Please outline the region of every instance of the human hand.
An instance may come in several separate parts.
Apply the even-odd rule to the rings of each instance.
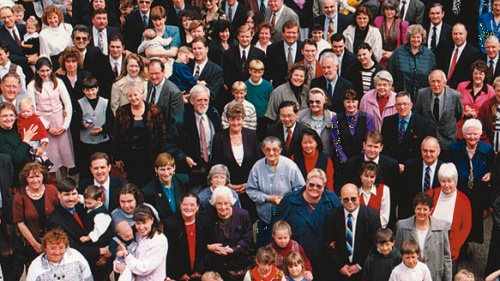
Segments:
[[[304,275],[304,279],[309,280],[313,280],[313,275],[311,271],[305,271]]]
[[[82,236],[81,238],[80,236],[80,241],[83,243],[90,241],[90,237],[88,236]]]
[[[124,269],[125,271],[126,264],[124,263],[119,263],[117,264],[116,265],[116,269],[120,274],[123,273]]]
[[[103,130],[103,128],[102,127],[94,126],[93,129],[90,130],[90,134],[92,135],[96,135],[100,134]]]
[[[108,259],[109,258],[104,257],[106,256],[101,256],[99,260],[96,263],[97,266],[102,266],[106,264]]]
[[[33,65],[35,64],[38,59],[38,54],[34,54],[32,55],[27,55],[28,64]]]
[[[355,264],[353,265],[351,265],[348,267],[349,271],[350,274],[353,275],[359,272],[360,272],[360,271],[359,267]]]
[[[117,167],[118,168],[122,170],[123,170],[124,166],[123,161],[119,160],[117,160],[116,159],[115,164]]]
[[[484,182],[488,182],[490,181],[491,173],[492,172],[489,172],[487,173],[483,176],[481,180]]]
[[[345,264],[347,265],[345,265],[340,269],[340,273],[345,276],[350,277],[351,275],[349,271],[349,265]]]
[[[280,202],[283,197],[284,196],[272,195],[270,197],[269,195],[269,200],[273,205],[278,206]]]
[[[33,137],[37,134],[38,126],[33,124],[26,130],[27,129],[23,129],[24,135],[23,143],[24,142],[28,144],[29,144]]]
[[[43,252],[43,248],[41,244],[37,242],[36,241],[34,245],[32,245],[32,246],[35,251],[40,254],[41,253]]]
[[[191,279],[191,277],[186,274],[183,275],[178,279],[181,280],[187,281]]]
[[[197,164],[191,157],[187,156],[185,162],[186,160],[187,165],[191,168],[196,166]]]
[[[197,279],[201,278],[201,274],[199,272],[195,271],[193,274],[192,273],[190,277],[192,278],[196,278],[194,279],[199,278]]]
[[[404,172],[404,168],[405,168],[404,164],[399,164],[399,173],[403,173]]]

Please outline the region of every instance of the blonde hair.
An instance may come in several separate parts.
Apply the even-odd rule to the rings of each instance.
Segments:
[[[35,17],[31,16],[26,20],[26,24],[25,25],[27,29],[29,25],[30,27],[32,24],[35,28],[36,32],[39,32],[40,31],[40,27],[38,22]]]
[[[289,224],[285,221],[283,220],[279,220],[273,225],[272,232],[273,235],[276,234],[277,231],[281,231],[285,230],[288,231],[288,232],[291,237],[292,233],[291,228]]]
[[[258,70],[264,70],[265,68],[265,66],[263,62],[259,60],[254,60],[250,61],[249,65],[249,69]]]
[[[232,91],[245,91],[245,92],[247,91],[247,87],[245,83],[241,81],[235,81],[232,85]]]
[[[29,106],[33,107],[34,110],[34,104],[31,98],[24,98],[19,101],[19,108],[24,107],[29,107]]]
[[[201,277],[201,281],[223,281],[223,280],[219,273],[212,271],[206,271]]]
[[[179,47],[178,51],[178,55],[179,53],[192,54],[192,49],[190,47],[186,46],[183,46]]]
[[[455,275],[454,280],[455,281],[475,281],[475,277],[473,273],[468,270],[464,269],[462,269]]]

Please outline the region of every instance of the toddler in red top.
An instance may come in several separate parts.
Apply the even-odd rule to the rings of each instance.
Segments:
[[[257,252],[255,260],[257,265],[246,273],[243,281],[286,281],[283,271],[277,268],[274,264],[275,260],[275,256],[274,252],[271,248],[265,247],[261,247]]]
[[[45,148],[49,141],[47,132],[40,118],[35,115],[34,110],[34,106],[33,102],[30,98],[26,98],[19,101],[19,113],[17,122],[18,132],[22,140],[24,137],[24,132],[28,130],[32,126],[38,126],[37,133],[33,137],[30,142],[30,153],[32,154],[35,161],[41,163],[49,169],[53,166],[52,162],[48,158]]]

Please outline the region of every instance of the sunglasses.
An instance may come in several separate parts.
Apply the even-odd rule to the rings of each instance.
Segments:
[[[352,203],[356,203],[358,199],[358,197],[347,197],[342,199],[343,203],[347,203],[346,204],[350,202],[348,201],[354,202]]]
[[[324,187],[323,185],[311,183],[308,183],[308,187],[313,188],[315,188],[319,190],[323,189]]]
[[[88,39],[88,37],[82,37],[76,36],[75,39],[77,41],[87,41]]]

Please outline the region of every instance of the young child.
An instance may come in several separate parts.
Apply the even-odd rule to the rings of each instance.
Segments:
[[[114,225],[117,233],[117,237],[116,235],[111,242],[108,247],[109,251],[115,256],[117,252],[118,242],[125,246],[126,249],[129,254],[134,255],[136,251],[138,244],[134,239],[134,235],[133,230],[129,223],[125,220],[123,220]],[[123,280],[133,280],[133,276],[132,273],[128,267],[125,267],[125,269],[120,276],[118,281]],[[124,263],[125,259],[121,256],[116,256],[116,260],[120,263]]]
[[[360,192],[360,204],[367,206],[379,212],[380,219],[382,228],[386,228],[389,220],[390,212],[390,192],[387,186],[379,182],[379,178],[378,174],[379,170],[377,163],[371,162],[364,162],[361,167],[359,176],[360,180],[359,190]]]
[[[244,277],[243,281],[264,280],[278,280],[285,281],[287,280],[282,270],[278,269],[274,264],[275,259],[275,255],[272,249],[267,247],[262,247],[257,250],[255,261],[257,265],[251,270],[247,271]]]
[[[462,269],[455,275],[454,280],[455,281],[475,281],[475,277],[473,273],[465,269]],[[487,277],[485,280],[488,281]]]
[[[172,37],[166,38],[160,37],[162,36],[157,36],[156,31],[153,29],[147,28],[143,33],[144,40],[141,43],[138,48],[137,53],[143,55],[145,55],[144,54],[146,50],[154,52],[161,51],[165,49],[163,48],[169,46],[173,39]]]
[[[224,129],[229,128],[228,119],[226,114],[228,108],[230,104],[235,102],[243,104],[245,116],[244,115],[243,126],[245,128],[256,130],[257,128],[257,117],[255,107],[249,102],[245,98],[247,91],[247,87],[244,82],[240,81],[235,81],[232,86],[232,93],[234,100],[230,102],[225,105],[223,114],[222,115],[222,124]]]
[[[206,271],[201,277],[201,281],[223,281],[223,280],[219,273],[212,271]]]
[[[88,215],[87,220],[88,223],[93,222],[93,228],[87,236],[80,237],[80,241],[83,243],[90,241],[96,244],[100,247],[108,246],[112,237],[114,232],[114,228],[112,224],[112,219],[107,210],[102,202],[103,198],[103,190],[98,186],[94,185],[90,185],[85,189],[84,194],[84,200]]]
[[[312,39],[316,42],[317,46],[317,52],[316,59],[319,59],[319,57],[323,50],[331,48],[331,44],[327,41],[324,38],[324,34],[323,25],[317,23],[312,26],[311,31]]]
[[[187,103],[187,99],[188,95],[187,93],[190,88],[199,83],[206,85],[205,81],[201,82],[193,76],[193,71],[189,68],[188,64],[190,60],[194,58],[191,48],[185,46],[181,46],[178,50],[177,59],[174,61],[173,66],[172,74],[168,79],[175,84],[181,91],[184,96],[184,103]]]
[[[284,258],[284,271],[286,276],[289,281],[308,281],[305,278],[306,271],[304,258],[303,257],[300,253],[296,252],[292,252]]]
[[[431,275],[430,271],[426,265],[418,260],[420,253],[420,247],[418,243],[414,240],[406,240],[402,243],[400,252],[402,257],[403,262],[396,266],[391,273],[389,281],[432,281]]]
[[[38,22],[34,16],[30,16],[26,21],[26,32],[21,43],[21,47],[22,47],[25,54],[30,55],[34,54],[38,54],[39,50],[39,35],[40,27]]]
[[[370,251],[363,267],[363,281],[385,281],[389,279],[392,271],[402,260],[396,247],[394,247],[395,238],[391,229],[387,228],[385,229],[380,229],[376,231],[375,236],[376,247]]]
[[[134,10],[134,5],[132,0],[120,0],[119,9],[121,14],[120,15],[120,24],[122,28],[125,22],[125,17],[129,14]]]
[[[265,67],[263,62],[259,60],[252,60],[249,64],[249,71],[250,77],[245,83],[247,90],[246,100],[252,104],[255,108],[257,116],[257,133],[259,140],[263,140],[266,136],[267,124],[266,117],[264,116],[266,112],[270,94],[273,92],[274,88],[270,82],[262,78],[264,71]]]
[[[46,166],[48,170],[53,167],[53,163],[49,160],[45,149],[48,143],[49,143],[48,134],[40,118],[35,115],[34,105],[32,100],[29,98],[25,98],[19,101],[19,109],[20,113],[17,122],[18,132],[23,140],[24,136],[24,132],[30,128],[30,126],[38,126],[37,134],[34,136],[30,142],[30,152],[33,156],[34,161]]]
[[[13,14],[14,12],[15,24],[21,25],[19,24],[26,24],[25,20],[24,22],[25,8],[20,4],[15,4],[12,8]]]
[[[290,225],[286,221],[280,220],[274,224],[272,231],[273,242],[272,242],[267,246],[273,249],[276,253],[275,258],[275,265],[280,269],[285,270],[284,265],[284,258],[288,256],[292,252],[298,252],[303,257],[305,264],[305,271],[304,278],[307,280],[313,280],[312,267],[309,261],[305,252],[300,244],[290,238],[292,234]]]

